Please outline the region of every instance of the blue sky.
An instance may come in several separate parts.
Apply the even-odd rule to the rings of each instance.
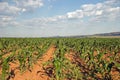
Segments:
[[[120,0],[0,0],[0,37],[40,37],[57,36],[61,36],[80,35],[86,35],[90,34],[103,33],[120,31]]]

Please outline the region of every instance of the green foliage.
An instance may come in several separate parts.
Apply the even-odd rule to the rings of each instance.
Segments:
[[[6,80],[6,76],[9,75],[9,65],[10,57],[8,57],[4,59],[2,65],[2,80]]]
[[[88,77],[93,80],[111,80],[111,76],[112,77],[110,73],[113,68],[120,70],[120,54],[119,56],[120,50],[120,39],[118,38],[94,38],[0,38],[0,62],[1,60],[0,66],[2,66],[2,80],[5,80],[7,76],[9,76],[10,71],[9,70],[9,62],[19,61],[20,65],[19,65],[21,72],[23,72],[27,69],[31,69],[33,64],[36,63],[37,60],[41,58],[43,54],[47,51],[50,46],[50,45],[54,45],[56,49],[53,59],[46,64],[45,66],[47,65],[51,65],[52,75],[51,79],[52,78],[56,80],[62,80],[66,79],[71,80],[69,79],[76,80],[89,80]],[[80,61],[77,62],[68,60],[65,55],[68,54],[73,51],[75,59],[81,60],[85,63],[84,64]],[[10,55],[5,58],[2,57],[5,55],[10,53],[12,53],[12,55]],[[97,74],[99,74],[103,77],[99,78],[98,78]]]

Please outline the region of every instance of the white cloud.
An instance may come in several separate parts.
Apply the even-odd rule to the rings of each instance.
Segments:
[[[90,11],[94,9],[95,9],[95,5],[93,4],[84,4],[86,5],[82,5],[81,7],[83,11]]]
[[[77,10],[73,12],[69,12],[67,13],[67,17],[68,19],[75,18],[83,18],[83,11],[81,10]]]
[[[118,0],[108,0],[104,2],[103,3],[91,4],[85,4],[80,7],[81,8],[71,12],[69,12],[63,15],[58,15],[53,17],[47,18],[46,17],[48,23],[49,22],[53,21],[51,22],[55,21],[74,19],[79,19],[79,20],[83,19],[87,17],[90,17],[86,19],[90,19],[87,21],[92,20],[98,20],[96,21],[108,20],[108,21],[112,19],[112,17],[114,21],[119,15],[120,13],[119,7],[120,9],[119,5],[115,5],[118,3],[115,3],[120,1]]]
[[[35,9],[43,6],[43,4],[42,0],[14,0],[10,2],[8,1],[10,0],[4,0],[0,2],[0,25],[4,27],[7,26],[20,26],[19,22],[20,23],[21,22],[16,21],[16,17],[20,15],[18,14],[20,14],[27,11],[33,11]]]
[[[82,5],[80,9],[76,10],[77,11],[69,12],[67,14],[67,18],[66,16],[67,19],[72,18],[81,19],[82,17],[82,19],[86,17],[90,17],[87,19],[92,20],[94,20],[92,19],[99,21],[106,20],[107,21],[111,20],[115,20],[119,18],[120,16],[119,17],[120,13],[120,5],[116,5],[118,4],[115,2],[120,2],[120,0],[108,0],[102,3],[92,4],[86,4]]]
[[[119,12],[120,11],[120,7],[116,7],[114,8],[110,8],[109,7],[108,12]]]
[[[0,27],[9,27],[7,26],[18,27],[16,26],[20,27],[21,25],[21,23],[20,23],[13,18],[14,17],[5,16],[4,17],[0,17]]]
[[[120,0],[107,0],[103,3],[106,4],[110,5],[113,4],[120,4]]]
[[[103,6],[103,4],[101,3],[97,3],[96,5],[96,9],[101,9]]]
[[[13,20],[13,18],[8,16],[4,16],[3,18],[2,16],[2,21],[6,22],[9,21]]]
[[[101,10],[97,10],[96,13],[97,17],[99,15],[102,15],[103,11]]]
[[[26,11],[30,11],[35,9],[38,8],[42,7],[44,5],[42,1],[43,0],[14,0],[16,4],[16,6],[20,7],[21,9],[22,7],[23,12]]]
[[[22,12],[25,12],[27,10],[24,8],[23,7]]]
[[[7,3],[9,2],[0,2],[0,15],[17,15],[21,10],[22,9],[15,6],[11,6]]]
[[[102,2],[104,3],[90,4],[86,4],[81,6],[80,9],[74,10],[76,11],[69,12],[63,15],[57,15],[52,17],[42,18],[37,18],[26,21],[27,24],[24,25],[35,26],[48,26],[56,24],[62,24],[67,23],[65,24],[71,23],[70,20],[78,20],[79,24],[81,24],[81,22],[85,24],[84,22],[87,22],[83,20],[86,19],[84,20],[89,19],[86,21],[90,21],[87,23],[94,22],[99,22],[103,21],[102,22],[107,21],[111,21],[118,20],[120,18],[119,14],[120,16],[120,7],[118,6],[112,6],[113,3],[109,4],[110,5],[106,5],[106,2]],[[110,3],[108,0],[107,4],[108,2]]]
[[[42,0],[19,0],[19,1],[17,0],[16,2],[17,6],[12,6],[10,5],[6,2],[0,2],[0,15],[3,15],[0,20],[0,25],[5,26],[10,26],[8,25],[16,26],[20,26],[37,27],[46,27],[46,26],[48,27],[58,25],[64,24],[65,26],[69,24],[70,25],[74,25],[70,22],[73,18],[73,20],[78,20],[78,25],[80,25],[83,20],[84,25],[85,24],[84,22],[90,23],[88,22],[87,21],[95,22],[106,21],[120,20],[120,7],[119,5],[113,6],[112,4],[116,5],[115,4],[115,2],[118,0],[108,0],[102,3],[92,4],[85,4],[80,7],[81,8],[74,11],[70,12],[65,13],[67,14],[61,15],[57,15],[52,17],[42,18],[36,18],[28,20],[24,20],[21,22],[17,22],[14,18],[13,16],[7,16],[10,15],[10,14],[13,15],[20,13],[18,12],[23,12],[38,8],[38,7],[42,7],[43,5],[43,4]],[[6,15],[7,13],[8,15]],[[85,19],[86,21],[84,21]]]
[[[10,2],[14,3],[12,5],[9,1],[5,0],[5,1],[0,2],[0,15],[17,15],[22,12],[31,11],[32,11],[37,8],[39,8],[43,6],[43,4],[42,0],[14,0]]]

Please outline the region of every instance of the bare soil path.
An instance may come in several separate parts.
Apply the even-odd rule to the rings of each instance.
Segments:
[[[43,63],[47,62],[47,61],[52,59],[53,58],[53,54],[55,50],[55,48],[53,45],[51,46],[50,47],[44,55],[43,53],[43,56],[38,60],[36,64],[34,64],[32,70],[30,71],[31,70],[26,70],[25,72],[21,74],[19,70],[17,68],[14,72],[15,76],[14,74],[13,79],[11,76],[10,80],[49,80],[49,78],[46,74],[45,76],[45,73],[43,69]],[[11,65],[13,68],[14,69],[15,69],[14,64],[11,64]]]

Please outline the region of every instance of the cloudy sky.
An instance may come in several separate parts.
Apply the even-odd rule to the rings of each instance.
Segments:
[[[0,37],[40,37],[57,36],[84,35],[90,34],[101,33],[111,32],[120,31],[120,0],[0,0]]]

